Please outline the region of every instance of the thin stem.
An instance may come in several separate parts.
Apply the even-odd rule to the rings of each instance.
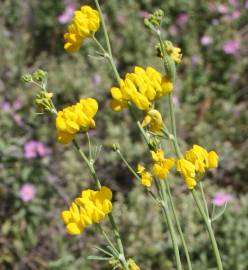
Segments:
[[[90,160],[92,160],[92,156],[91,143],[89,133],[87,132],[86,134],[88,142],[89,152],[89,156]]]
[[[182,268],[179,250],[175,232],[174,227],[170,214],[169,209],[167,204],[165,187],[164,185],[164,181],[159,181],[160,191],[161,189],[162,208],[165,215],[166,220],[171,238],[175,256],[177,270],[182,270]]]
[[[107,47],[108,54],[105,53],[105,58],[106,56],[110,63],[116,78],[117,82],[119,83],[121,79],[115,64],[113,58],[113,56],[110,42],[109,37],[107,30],[107,29],[104,18],[102,13],[101,8],[98,2],[98,0],[95,0],[96,6],[100,15],[100,17],[102,24],[104,34]],[[101,45],[98,41],[99,44]],[[101,47],[103,48],[102,45]],[[105,49],[104,51],[106,52]]]
[[[119,253],[118,251],[110,239],[107,234],[99,223],[98,225],[97,223],[98,227],[103,235],[107,242],[112,248],[115,252],[116,254],[114,255],[118,255],[117,258],[119,257]]]
[[[140,177],[138,175],[131,166],[120,151],[119,149],[116,151],[122,160],[128,168],[133,175],[138,179],[136,180],[140,180]]]
[[[192,267],[189,253],[185,239],[183,233],[176,211],[173,200],[171,193],[170,188],[168,181],[166,181],[166,186],[168,195],[172,210],[173,215],[176,222],[177,228],[179,232],[180,238],[182,243],[186,258],[189,270],[192,270]]]
[[[83,159],[86,163],[90,171],[92,176],[96,183],[98,189],[102,188],[101,187],[101,184],[96,174],[93,164],[89,161],[87,157],[82,150],[79,145],[77,141],[76,140],[75,138],[73,141],[72,140],[74,146],[77,150]]]
[[[223,268],[221,259],[218,247],[214,234],[211,224],[211,221],[207,216],[201,204],[197,194],[195,190],[192,190],[191,192],[192,194],[199,211],[205,223],[209,236],[214,252],[217,264],[218,270],[223,270]]]
[[[203,186],[203,185],[202,181],[198,181],[201,183],[199,183],[201,195],[203,200],[206,213],[208,218],[210,218],[209,213],[208,207],[204,191]]]

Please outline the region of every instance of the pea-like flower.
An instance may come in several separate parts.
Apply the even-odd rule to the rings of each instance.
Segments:
[[[142,165],[138,164],[137,168],[137,172],[141,177],[140,181],[142,185],[146,187],[150,187],[152,183],[152,179],[153,181],[151,174],[147,171],[146,170]]]
[[[180,172],[184,179],[185,183],[187,187],[187,188],[191,190],[195,188],[196,184],[195,176],[196,172],[195,173],[195,168],[194,164],[193,164],[189,161],[183,158],[178,160],[177,161],[176,163],[177,171]]]
[[[93,118],[96,113],[98,109],[98,104],[96,100],[91,98],[86,99],[82,99],[77,103],[62,110],[57,113],[56,122],[56,127],[58,132],[57,139],[61,144],[67,144],[71,142],[74,138],[77,133],[81,131],[84,132],[88,131],[89,128],[95,128],[95,122]]]
[[[112,193],[110,189],[104,186],[98,191],[90,190],[90,189],[82,191],[81,197],[76,198],[74,202],[73,202],[68,210],[62,212],[61,216],[66,226],[68,233],[73,235],[77,235],[83,232],[85,228],[94,223],[98,223],[108,215],[112,210],[112,202],[111,204],[112,197]]]
[[[174,165],[175,163],[174,159],[171,158],[167,159],[164,157],[164,153],[162,149],[158,149],[155,153],[155,151],[151,151],[151,153],[154,163],[153,168],[153,172],[154,176],[158,177],[159,179],[164,180],[166,179],[170,171]]]
[[[89,37],[95,33],[98,29],[100,25],[100,21],[99,12],[91,7],[86,5],[87,6],[82,6],[80,10],[75,11],[72,23],[70,24],[68,28],[68,32],[64,35],[65,42],[64,49],[69,52],[71,53],[73,52],[77,52],[80,48],[82,41],[88,37]]]
[[[161,115],[159,111],[154,109],[152,109],[148,111],[147,114],[144,119],[142,123],[143,128],[144,127],[149,126],[149,130],[152,132],[156,133],[160,131],[164,126],[163,120]]]
[[[219,159],[217,153],[214,151],[212,151],[208,152],[207,150],[200,146],[195,144],[189,151],[186,151],[185,155],[186,159],[194,164],[197,172],[204,173],[207,169],[216,168],[218,165],[218,161]]]
[[[181,159],[177,161],[177,169],[183,176],[187,186],[190,189],[194,189],[197,183],[195,177],[196,179],[196,173],[201,173],[199,174],[203,175],[207,169],[217,168],[218,164],[219,158],[216,152],[212,151],[208,152],[207,150],[202,147],[198,145],[193,145],[193,147],[185,153],[185,158]]]
[[[132,103],[139,109],[143,111],[147,111],[152,108],[152,103],[157,99],[169,93],[173,90],[173,85],[171,81],[165,76],[163,77],[158,71],[151,67],[147,67],[146,69],[136,66],[133,73],[127,73],[124,79],[120,81],[120,87],[115,87],[111,88],[111,92],[112,98],[110,105],[113,110],[118,112],[127,107],[128,102]]]

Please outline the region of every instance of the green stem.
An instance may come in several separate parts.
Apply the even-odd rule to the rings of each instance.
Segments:
[[[100,15],[100,17],[102,24],[104,34],[107,47],[108,54],[107,55],[105,50],[97,40],[98,46],[100,45],[101,47],[101,49],[103,49],[105,53],[105,56],[109,61],[115,75],[117,82],[119,83],[121,79],[119,75],[118,71],[114,62],[113,57],[111,46],[107,29],[103,15],[98,0],[95,0],[96,6]]]
[[[125,269],[129,270],[128,265],[125,258],[124,250],[120,235],[113,217],[112,213],[109,213],[108,215],[110,222],[112,226],[113,232],[118,246],[120,254],[119,258]],[[86,163],[90,171],[92,176],[94,179],[99,190],[101,188],[101,184],[100,181],[97,176],[93,165],[88,159],[87,157],[81,149],[75,138],[73,141],[73,144],[83,159]]]
[[[96,174],[93,164],[89,161],[87,157],[82,150],[79,145],[77,141],[76,140],[75,138],[73,141],[72,140],[74,146],[77,150],[83,159],[86,163],[90,171],[92,176],[96,183],[98,189],[102,188],[101,187],[101,184]]]
[[[218,270],[223,270],[222,262],[221,259],[218,247],[214,234],[211,224],[211,221],[207,216],[201,204],[197,194],[195,190],[192,190],[191,192],[192,194],[199,211],[205,223],[209,236],[213,249],[215,256],[217,264]]]
[[[192,267],[190,258],[189,253],[185,239],[183,233],[176,211],[173,200],[171,193],[170,188],[168,181],[166,181],[166,186],[170,203],[171,205],[173,215],[176,222],[177,227],[180,237],[182,243],[186,258],[189,270],[192,270]]]
[[[166,220],[168,227],[169,232],[171,237],[173,247],[176,261],[176,264],[177,270],[182,270],[182,268],[179,250],[175,232],[173,223],[170,215],[169,208],[167,204],[165,187],[164,185],[164,181],[159,181],[159,187],[161,191],[162,207]]]
[[[208,218],[210,218],[209,214],[208,207],[204,191],[203,186],[203,184],[201,180],[200,179],[199,183],[201,195],[203,200],[206,213]]]
[[[118,251],[110,239],[107,234],[99,223],[98,225],[97,223],[98,227],[105,238],[107,242],[112,248],[115,252],[115,254],[117,257],[118,259],[119,253]]]
[[[125,164],[133,175],[138,179],[136,180],[140,180],[140,177],[139,176],[134,170],[122,154],[119,149],[116,151],[118,153],[121,159]]]

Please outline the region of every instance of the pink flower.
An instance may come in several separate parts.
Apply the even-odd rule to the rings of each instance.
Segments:
[[[248,9],[248,0],[246,0],[245,4],[245,8]]]
[[[231,201],[233,198],[233,196],[231,194],[223,192],[218,192],[220,193],[216,193],[213,198],[212,201],[213,204],[217,206],[222,206],[226,204],[226,203]]]
[[[235,7],[238,6],[238,1],[236,0],[229,0],[229,4]]]
[[[59,16],[58,15],[58,20],[61,24],[65,24],[71,21],[72,18],[75,10],[75,5],[73,4],[69,4],[66,8],[64,12]]]
[[[241,17],[241,13],[240,10],[235,10],[231,15],[231,16],[233,20],[238,19]]]
[[[180,26],[181,27],[185,25],[188,21],[189,18],[187,13],[180,13],[176,18],[176,24]]]
[[[202,35],[201,41],[200,41],[203,46],[207,46],[211,44],[212,44],[213,40],[212,37],[205,35],[203,37]]]
[[[50,150],[44,143],[37,141],[29,141],[31,142],[27,142],[24,146],[24,156],[26,159],[30,159],[38,157],[42,157],[46,156],[50,154]]]
[[[23,184],[19,192],[19,195],[21,199],[25,202],[31,201],[34,197],[36,193],[36,190],[35,186],[29,183],[25,183],[27,184]]]
[[[238,40],[229,40],[225,42],[223,46],[223,49],[226,54],[234,55],[237,54],[240,49],[240,41]]]
[[[224,14],[228,13],[228,9],[227,6],[226,6],[223,4],[218,4],[217,7],[217,11],[222,14]]]

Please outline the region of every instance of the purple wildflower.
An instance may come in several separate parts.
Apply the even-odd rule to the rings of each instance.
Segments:
[[[240,49],[240,41],[238,40],[229,40],[225,42],[223,46],[223,49],[226,54],[234,55],[237,54]]]
[[[200,41],[203,46],[207,46],[211,44],[212,44],[213,40],[211,36],[204,35],[204,37],[203,35]]]
[[[75,10],[75,5],[73,4],[69,4],[64,11],[59,17],[58,15],[58,20],[61,24],[65,24],[71,21],[72,18]]]
[[[29,183],[25,183],[27,184],[23,184],[21,188],[20,187],[19,195],[22,200],[22,201],[26,202],[31,201],[34,197],[36,193],[36,187],[33,185]]]
[[[31,142],[27,142],[24,146],[24,156],[26,159],[30,159],[38,157],[44,157],[50,154],[50,150],[44,143],[37,141],[29,141]]]
[[[225,205],[228,201],[229,203],[233,198],[234,197],[230,194],[225,192],[219,192],[215,194],[212,200],[212,203],[217,206],[221,206]]]

